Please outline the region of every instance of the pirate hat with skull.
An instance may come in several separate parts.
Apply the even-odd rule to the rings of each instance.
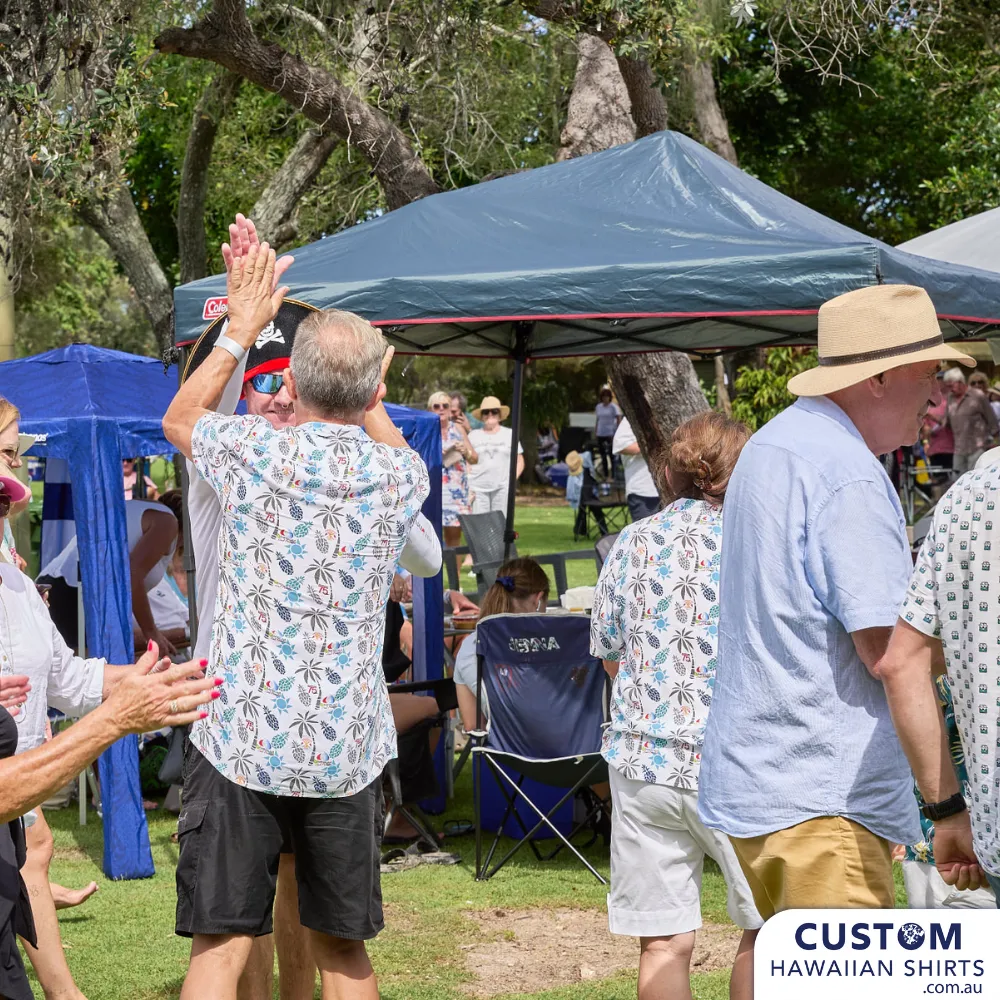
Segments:
[[[276,318],[261,331],[255,343],[248,352],[244,384],[256,375],[282,371],[288,367],[295,332],[300,323],[311,313],[318,311],[315,307],[298,300],[286,298],[280,307]],[[219,336],[224,333],[228,322],[227,316],[223,314],[211,322],[201,335],[193,347],[183,373],[184,380],[209,356]]]

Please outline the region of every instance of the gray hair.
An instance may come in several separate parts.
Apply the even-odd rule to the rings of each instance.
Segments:
[[[449,394],[450,399],[457,399],[459,403],[460,408],[463,412],[467,410],[468,405],[468,401],[465,395],[460,392],[456,391]]]
[[[386,342],[382,334],[361,317],[346,311],[329,309],[310,314],[297,328],[291,353],[290,363],[297,394],[308,407],[327,417],[343,419],[355,416],[366,408],[379,386],[382,359],[386,348]]]
[[[966,382],[966,377],[960,368],[954,367],[944,372],[943,381],[948,382]]]

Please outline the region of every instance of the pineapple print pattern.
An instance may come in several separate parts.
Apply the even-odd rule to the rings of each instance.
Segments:
[[[602,751],[609,764],[631,779],[690,789],[697,787],[701,750],[715,676],[719,613],[718,590],[723,509],[700,500],[680,499],[655,515],[624,528],[603,567],[595,594],[591,630],[591,650],[594,655],[620,664],[612,695],[610,724],[605,732]]]
[[[374,444],[360,427],[315,423],[275,431],[263,418],[208,415],[198,421],[192,442],[196,468],[218,493],[224,514],[219,543],[220,578],[208,675],[224,678],[221,697],[208,706],[209,717],[193,726],[192,741],[226,778],[256,791],[288,796],[331,797],[351,795],[369,785],[396,754],[396,737],[381,664],[386,602],[394,568],[430,487],[426,467],[414,451]]]

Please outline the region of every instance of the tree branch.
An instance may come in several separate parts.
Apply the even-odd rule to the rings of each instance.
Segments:
[[[260,237],[276,246],[288,243],[297,235],[298,229],[295,216],[298,203],[328,160],[339,140],[335,136],[310,130],[301,136],[252,208],[252,217]]]
[[[232,72],[224,71],[216,74],[207,86],[196,108],[188,138],[182,170],[178,203],[177,226],[181,284],[207,276],[208,262],[204,216],[209,170],[215,141],[220,123],[234,101],[243,79]]]
[[[440,190],[425,164],[420,160],[404,134],[384,114],[367,103],[323,68],[310,66],[275,44],[266,44],[256,37],[246,16],[244,0],[215,0],[212,11],[192,28],[168,28],[153,41],[159,52],[209,60],[282,97],[316,124],[359,149],[371,164],[385,194],[390,210]]]

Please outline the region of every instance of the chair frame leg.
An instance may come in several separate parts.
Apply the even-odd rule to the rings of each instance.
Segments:
[[[514,790],[514,800],[519,792],[524,802],[539,816],[539,821],[526,836],[519,841],[490,869],[484,872],[479,867],[479,859],[477,855],[477,880],[488,881],[526,842],[532,843],[531,839],[543,826],[547,826],[559,839],[595,877],[602,884],[607,885],[607,881],[551,821],[550,816],[554,813],[582,787],[587,785],[592,774],[600,768],[602,762],[596,762],[586,774],[553,806],[548,815],[541,811],[514,780],[494,761],[487,756],[487,761],[498,780],[502,776]],[[484,867],[488,866],[500,834],[499,830],[493,846]]]

